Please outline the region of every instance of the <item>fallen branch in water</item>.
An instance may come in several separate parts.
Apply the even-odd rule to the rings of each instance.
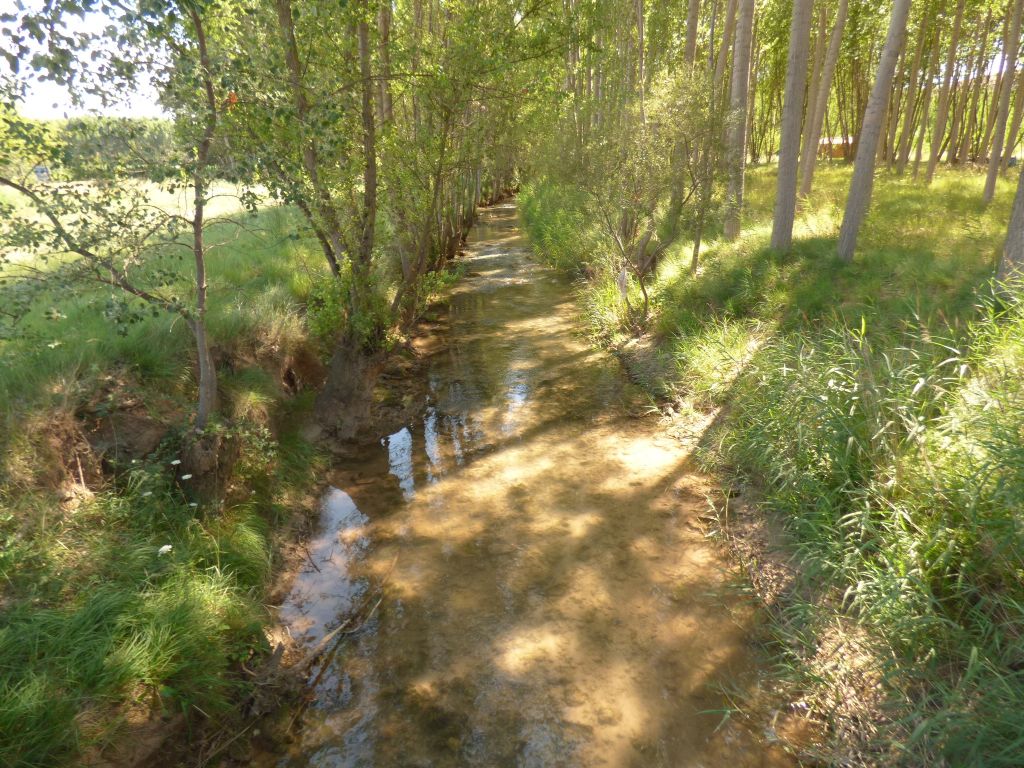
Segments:
[[[379,587],[380,597],[355,628],[345,631],[351,623],[359,614],[359,610],[344,621],[336,628],[323,637],[311,651],[297,663],[289,667],[289,669],[298,672],[308,667],[341,635],[353,634],[361,629],[374,614],[379,607],[383,599],[383,592],[397,561],[397,554],[392,562]]]

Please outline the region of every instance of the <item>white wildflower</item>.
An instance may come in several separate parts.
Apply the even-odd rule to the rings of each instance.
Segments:
[[[191,474],[185,474],[181,476],[181,480],[188,480],[192,478],[194,476]]]
[[[158,556],[162,556],[168,554],[172,551],[173,547],[171,544],[165,544],[158,549]]]

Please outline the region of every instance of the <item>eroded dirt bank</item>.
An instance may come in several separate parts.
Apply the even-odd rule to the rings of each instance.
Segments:
[[[722,722],[729,700],[721,691],[751,685],[755,672],[750,640],[754,611],[740,599],[727,557],[705,537],[698,518],[707,511],[708,482],[689,468],[685,447],[663,433],[613,359],[578,337],[569,287],[560,277],[530,261],[511,204],[485,210],[469,244],[468,275],[453,295],[445,344],[429,363],[429,406],[416,422],[383,439],[379,450],[332,473],[318,537],[309,544],[309,560],[280,611],[293,636],[310,649],[347,619],[338,647],[310,670],[309,706],[290,714],[292,740],[256,756],[258,766],[789,766],[790,760],[732,719]]]

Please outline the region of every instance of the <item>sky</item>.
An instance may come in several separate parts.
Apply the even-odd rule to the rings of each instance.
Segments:
[[[104,107],[96,97],[86,97],[84,106],[74,106],[65,89],[53,83],[47,82],[29,81],[26,96],[18,110],[23,116],[35,119],[51,119],[89,114],[98,114],[125,117],[167,117],[166,113],[157,102],[157,92],[147,83],[141,83],[135,92],[126,94],[121,103]]]
[[[167,113],[159,106],[157,90],[146,80],[137,81],[135,91],[124,93],[117,104],[104,106],[98,97],[86,96],[82,105],[74,105],[66,89],[55,83],[37,80],[29,67],[25,66],[22,71],[27,75],[21,78],[26,85],[25,97],[19,108],[19,112],[26,117],[37,119],[52,119],[93,114],[127,117],[166,117]],[[98,12],[87,13],[84,18],[70,17],[72,25],[83,31],[101,32],[111,21]],[[13,0],[0,0],[0,7],[5,6]]]

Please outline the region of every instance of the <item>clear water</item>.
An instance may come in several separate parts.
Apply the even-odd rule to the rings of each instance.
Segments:
[[[616,362],[581,339],[568,283],[530,260],[511,205],[485,210],[469,245],[468,276],[453,295],[445,343],[430,364],[430,402],[419,420],[390,436],[362,464],[337,469],[325,500],[321,532],[309,546],[312,564],[298,579],[281,615],[310,647],[345,616],[364,612],[382,596],[378,610],[344,641],[325,669],[313,669],[312,703],[297,721],[294,742],[256,760],[257,765],[339,767],[374,766],[729,766],[791,765],[786,758],[722,715],[728,704],[721,687],[742,687],[751,680],[750,609],[740,601],[724,555],[705,539],[695,518],[706,511],[705,480],[691,471],[684,448],[661,433],[655,419],[638,417],[645,403],[622,376]]]

